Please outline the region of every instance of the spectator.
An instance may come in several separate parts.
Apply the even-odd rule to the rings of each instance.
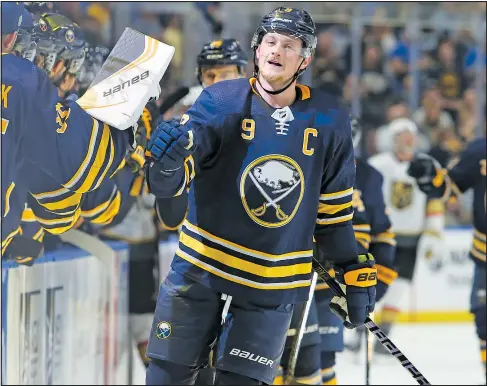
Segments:
[[[465,90],[463,98],[459,105],[458,124],[458,132],[459,136],[463,138],[467,142],[473,139],[476,133],[475,132],[477,125],[477,97],[476,90],[472,88]]]
[[[141,10],[136,17],[132,24],[132,28],[153,38],[158,40],[162,40],[162,34],[163,30],[158,18],[157,14],[155,14],[145,10]]]
[[[429,142],[433,145],[438,144],[440,134],[446,132],[454,132],[454,123],[450,115],[442,109],[442,96],[440,91],[435,85],[425,91],[422,100],[422,106],[414,113],[412,118],[415,122],[422,133],[423,132],[429,138]]]
[[[457,64],[455,48],[453,41],[449,39],[446,39],[440,43],[437,53],[437,62],[435,68],[430,70],[430,75],[439,83],[437,83],[443,98],[443,107],[451,116],[456,124],[461,95],[466,87],[466,79],[462,70]]]
[[[363,103],[363,109],[362,119],[374,126],[377,127],[384,122],[384,112],[386,109],[386,101],[392,97],[392,91],[389,84],[389,80],[385,74],[382,51],[378,41],[376,44],[369,44],[363,53],[361,81],[361,86],[364,90]]]
[[[173,80],[180,80],[181,76],[182,66],[183,38],[182,31],[182,21],[180,15],[173,15],[169,20],[168,24],[164,31],[163,37],[163,41],[171,46],[175,47],[175,52],[172,60],[170,65],[172,70],[172,74]]]
[[[405,31],[404,33],[403,31],[401,40],[400,38],[389,56],[390,60],[390,66],[389,70],[394,78],[395,84],[395,91],[399,94],[404,93],[404,78],[408,75],[409,71],[410,41]],[[418,64],[419,70],[423,71],[429,69],[433,64],[432,58],[425,53],[421,52]]]
[[[316,85],[316,87],[321,88],[334,95],[339,96],[342,94],[342,89],[346,74],[346,70],[344,61],[339,55],[334,45],[334,35],[333,30],[329,29],[318,34],[318,42],[313,67],[313,72],[312,76]]]

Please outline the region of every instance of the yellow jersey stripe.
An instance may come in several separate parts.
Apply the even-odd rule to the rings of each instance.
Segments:
[[[10,208],[10,197],[15,186],[15,184],[16,183],[12,182],[11,183],[7,189],[6,191],[5,198],[5,205],[3,217],[6,217],[9,212]]]
[[[22,231],[20,225],[16,230],[12,231],[1,243],[2,251],[2,255],[8,245],[16,234]]]
[[[374,264],[377,269],[377,279],[388,285],[389,285],[397,278],[398,274],[397,272],[392,269],[379,264]]]
[[[481,252],[485,254],[486,252],[486,243],[481,241],[477,239],[473,239],[473,244],[476,249]]]
[[[371,231],[371,229],[370,225],[364,224],[353,224],[353,228],[354,230],[363,231]]]
[[[264,266],[238,258],[234,256],[225,253],[221,251],[207,246],[195,239],[184,233],[181,233],[180,238],[180,242],[189,248],[200,254],[227,266],[258,276],[266,278],[281,278],[303,274],[309,274],[311,271],[311,262],[307,263],[303,263],[285,266],[271,267]]]
[[[487,241],[486,235],[475,229],[474,230],[474,236],[478,239],[485,242]]]
[[[313,252],[312,250],[299,251],[295,252],[287,253],[280,255],[274,255],[244,247],[238,244],[225,240],[213,235],[206,231],[192,224],[186,219],[183,224],[186,227],[192,232],[213,242],[240,253],[244,254],[261,259],[266,260],[282,260],[299,258],[304,257],[311,257]]]
[[[74,207],[74,206],[78,207],[81,202],[82,197],[82,193],[73,193],[73,194],[62,200],[54,202],[44,202],[44,203],[40,201],[35,197],[37,195],[33,195],[34,197],[40,205],[51,211],[56,211],[61,209],[65,209],[70,207]]]
[[[82,192],[86,192],[93,189],[94,183],[96,177],[100,171],[102,166],[105,161],[107,150],[111,137],[108,125],[104,124],[102,136],[94,161],[85,179],[80,188],[75,190]]]
[[[473,248],[472,248],[470,252],[476,258],[482,261],[486,262],[486,254],[482,254],[482,253]]]
[[[348,221],[352,219],[353,217],[353,213],[350,214],[338,217],[327,219],[317,219],[316,222],[317,224],[322,225],[329,225]]]
[[[39,240],[43,238],[44,232],[44,228],[40,227],[38,231],[37,231],[33,237],[34,240]]]
[[[341,211],[352,206],[352,201],[350,201],[350,202],[342,204],[336,205],[332,205],[319,203],[318,212],[318,213],[327,214],[331,215]]]
[[[369,234],[360,232],[354,232],[355,234],[355,238],[357,239],[361,239],[369,243],[370,243],[371,239],[371,236]]]
[[[388,238],[384,237],[385,238],[379,237],[372,237],[371,242],[372,243],[384,243],[389,244],[393,246],[396,246],[397,244],[396,240],[392,238]]]
[[[392,231],[388,231],[373,235],[372,236],[372,240],[374,240],[376,238],[383,238],[392,239],[396,236],[395,235]]]
[[[113,163],[114,155],[115,155],[114,142],[109,131],[108,125],[104,123],[104,131],[106,125],[106,130],[108,131],[109,135],[110,151],[109,160],[104,171],[99,178],[97,183],[96,184],[94,189],[97,189],[103,181],[106,175],[111,167]]]
[[[31,208],[27,208],[22,212],[21,221],[26,222],[34,222],[36,221],[34,213]]]
[[[367,243],[365,240],[360,239],[356,239],[356,242],[360,243],[366,250],[368,250],[370,245],[368,241]]]
[[[111,178],[121,169],[125,166],[126,162],[125,158],[124,158],[118,167],[109,177],[110,178]]]
[[[320,200],[323,201],[332,200],[345,197],[353,194],[353,187],[342,191],[341,191],[333,193],[321,194],[320,196]]]
[[[90,222],[97,224],[101,224],[106,225],[112,222],[114,218],[118,213],[120,209],[121,203],[121,195],[120,191],[118,191],[115,198],[113,200],[105,211],[99,216],[94,219],[93,218]]]
[[[222,271],[195,258],[181,250],[179,248],[176,252],[177,255],[185,260],[202,269],[226,280],[230,281],[246,286],[258,289],[269,290],[277,290],[290,289],[302,287],[308,287],[310,284],[310,280],[300,280],[288,283],[260,283],[239,277]]]

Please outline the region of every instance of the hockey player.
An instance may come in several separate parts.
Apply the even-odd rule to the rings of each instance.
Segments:
[[[138,124],[139,129],[136,134],[139,150],[128,153],[125,159],[127,167],[122,169],[111,179],[106,180],[96,189],[83,195],[79,209],[73,213],[66,212],[59,201],[45,202],[46,190],[59,187],[54,179],[45,173],[39,172],[33,175],[29,181],[29,193],[26,206],[22,214],[21,223],[22,234],[24,238],[30,238],[42,242],[45,230],[55,235],[62,233],[68,228],[76,226],[84,221],[88,222],[94,227],[101,227],[110,224],[114,226],[123,219],[134,202],[132,191],[140,189],[140,180],[144,180],[143,173],[139,173],[143,165],[143,150],[152,130],[144,125],[144,120]],[[24,11],[21,31],[24,36],[24,44],[16,44],[17,52],[21,57],[26,57],[25,51],[30,49],[29,42],[29,34],[33,16],[29,12]],[[58,47],[57,51],[61,52],[66,49],[70,49],[70,43],[66,41],[64,34],[51,35],[52,47]],[[31,256],[20,257],[15,259],[19,264],[32,265],[35,259]],[[57,24],[58,30],[68,31],[71,26],[68,19],[67,24]],[[21,173],[29,173],[30,166],[26,165],[25,170]],[[52,53],[47,51],[47,56]]]
[[[77,104],[59,99],[56,88],[50,83],[48,77],[29,61],[8,53],[13,49],[24,9],[20,3],[4,2],[2,6],[2,182],[2,206],[3,210],[2,231],[2,256],[19,256],[17,248],[21,249],[26,246],[24,242],[13,242],[14,238],[20,231],[20,219],[27,197],[29,176],[20,173],[26,161],[32,165],[32,171],[39,170],[51,176],[62,188],[51,193],[71,211],[79,205],[79,198],[81,194],[94,189],[106,178],[110,177],[119,168],[129,146],[133,146],[134,136],[133,130],[117,130],[92,117],[81,109]],[[36,244],[35,248],[40,254],[41,250]],[[32,255],[28,250],[26,256]]]
[[[372,253],[376,261],[377,275],[376,302],[381,299],[389,286],[395,279],[397,275],[393,268],[393,264],[395,248],[395,239],[391,229],[391,224],[387,215],[382,190],[383,177],[367,161],[361,158],[356,158],[356,178],[352,201],[354,211],[353,224],[357,248],[360,254]],[[315,298],[311,304],[306,330],[303,337],[296,365],[294,384],[336,384],[336,376],[334,368],[336,361],[336,352],[341,352],[344,346],[343,337],[343,324],[340,318],[331,311],[328,303],[335,296],[326,283],[319,281],[316,287]],[[288,335],[287,348],[284,353],[282,363],[284,376],[290,349],[302,311],[297,311],[294,315]],[[358,118],[352,117],[351,124],[354,148],[358,148],[361,135],[361,128]],[[330,275],[335,276],[332,263],[328,264]],[[283,384],[277,376],[274,384]],[[365,328],[361,326],[354,331]]]
[[[457,198],[469,189],[473,189],[473,220],[474,230],[472,247],[469,254],[475,264],[470,300],[470,312],[474,314],[476,330],[480,343],[481,362],[486,369],[486,327],[487,323],[486,308],[486,274],[485,270],[486,258],[486,147],[485,136],[472,141],[455,162],[451,164],[447,170],[442,170],[438,162],[426,155],[419,155],[411,161],[408,174],[416,179],[421,190],[431,197],[439,197],[444,200]]]
[[[383,299],[382,318],[382,329],[388,335],[399,314],[402,296],[409,286],[412,280],[417,259],[425,259],[431,269],[435,271],[440,267],[442,258],[445,251],[443,246],[444,210],[444,205],[439,199],[429,199],[419,188],[415,180],[406,173],[417,147],[417,136],[418,130],[414,122],[406,118],[400,118],[391,122],[389,127],[394,143],[394,151],[383,153],[374,156],[369,159],[370,164],[382,174],[384,181],[382,188],[386,204],[392,224],[392,230],[396,235],[396,254],[394,263],[397,270],[398,276]],[[380,354],[389,354],[382,346],[377,343],[374,350]]]
[[[235,79],[246,77],[246,68],[248,60],[238,41],[234,39],[218,39],[205,44],[197,57],[197,66],[196,73],[198,81],[203,89],[223,80]],[[187,213],[188,199],[188,188],[179,196],[172,198],[157,198],[156,203],[156,209],[159,220],[165,229],[170,230],[174,230],[179,229]]]
[[[264,17],[252,40],[256,78],[223,81],[204,89],[197,101],[182,118],[181,123],[163,122],[152,136],[148,146],[151,156],[147,169],[149,187],[156,196],[169,197],[181,194],[191,181],[188,214],[181,231],[180,242],[170,273],[160,288],[147,354],[151,358],[146,379],[146,384],[191,384],[202,366],[207,364],[209,350],[215,345],[216,384],[270,384],[276,375],[294,305],[307,300],[312,268],[313,233],[324,259],[334,260],[347,287],[348,312],[345,323],[351,327],[361,325],[374,306],[376,277],[373,259],[368,256],[357,256],[352,225],[352,197],[355,171],[349,115],[331,96],[295,83],[297,78],[309,64],[316,46],[315,26],[308,12],[297,9],[280,7]]]

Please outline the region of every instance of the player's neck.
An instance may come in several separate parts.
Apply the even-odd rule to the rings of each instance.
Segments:
[[[273,95],[266,92],[264,88],[268,90],[278,90],[286,86],[287,84],[277,86],[277,87],[270,85],[266,80],[259,76],[259,81],[255,83],[257,90],[266,103],[275,108],[282,108],[291,105],[295,100],[297,95],[296,90],[295,81],[284,91],[278,94]]]

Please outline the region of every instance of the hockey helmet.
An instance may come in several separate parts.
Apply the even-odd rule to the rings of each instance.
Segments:
[[[265,34],[274,32],[286,34],[292,37],[299,38],[302,42],[302,48],[299,54],[303,59],[300,65],[293,76],[289,81],[287,85],[276,91],[266,89],[261,86],[268,94],[275,95],[281,93],[291,86],[298,76],[303,73],[306,69],[300,69],[301,65],[305,60],[313,55],[317,45],[316,28],[315,24],[308,12],[304,10],[293,8],[279,7],[263,17],[259,26],[256,30],[252,38],[251,47],[254,52],[254,76],[260,84],[259,77],[259,69],[256,58],[256,50],[261,43]]]
[[[301,39],[303,43],[303,47],[302,56],[305,58],[310,57],[314,52],[317,46],[316,27],[314,22],[308,12],[304,10],[293,8],[279,7],[263,17],[259,26],[255,32],[251,44],[251,48],[255,51],[261,42],[264,35],[271,32],[282,33],[288,34],[294,37]]]
[[[36,53],[36,49],[37,45],[35,41],[34,20],[33,16],[30,12],[25,9],[22,15],[22,20],[15,44],[12,51],[16,52],[20,56],[32,62],[33,62]]]
[[[202,67],[206,67],[230,65],[236,65],[240,74],[242,74],[246,65],[247,67],[248,61],[247,56],[239,43],[236,39],[231,38],[229,39],[222,39],[214,40],[205,44],[197,57],[197,76],[198,80],[202,85]]]

